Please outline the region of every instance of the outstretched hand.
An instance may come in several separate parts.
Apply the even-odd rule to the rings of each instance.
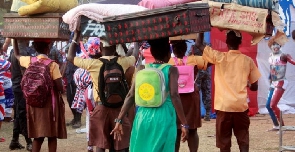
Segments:
[[[118,123],[117,122],[114,128],[111,132],[111,133],[109,134],[114,135],[114,139],[119,141],[123,140],[122,139],[121,135],[125,134],[123,133],[122,124]]]

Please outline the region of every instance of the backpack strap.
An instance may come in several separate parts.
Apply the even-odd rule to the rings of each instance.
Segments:
[[[187,56],[184,56],[182,60],[183,64],[186,65],[187,65]],[[177,57],[173,57],[176,67],[178,64],[179,66],[178,59]]]
[[[52,60],[48,58],[49,59],[45,59],[41,61],[46,65],[48,65],[52,62],[54,61]]]
[[[117,56],[109,60],[108,59],[100,58],[98,59],[105,64],[106,63],[112,63],[117,62],[118,58]]]
[[[55,110],[56,102],[56,95],[53,89],[53,88],[52,86],[51,92],[52,104],[53,116],[53,120],[54,122],[56,120],[55,113],[56,108]]]
[[[37,61],[38,60],[36,56],[32,57],[30,57],[30,62],[33,63]]]
[[[157,68],[161,70],[169,64],[162,64]]]
[[[173,57],[175,65],[178,65],[178,58],[177,57]]]
[[[187,65],[187,58],[189,57],[185,56],[184,56],[182,60],[183,60],[184,65]]]
[[[48,58],[49,59],[42,59],[42,61],[46,66],[50,64],[50,63],[54,61],[52,60]],[[39,61],[39,60],[35,55],[34,57],[30,57],[30,62],[33,63]]]
[[[145,68],[155,68],[153,65],[154,64],[145,64]],[[158,69],[160,69],[161,70],[169,64],[162,64],[158,67],[156,68]]]

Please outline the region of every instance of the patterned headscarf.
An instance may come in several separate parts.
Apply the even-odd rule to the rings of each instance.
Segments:
[[[87,44],[86,50],[87,50],[89,55],[96,55],[100,53],[100,39],[97,37],[89,37]]]

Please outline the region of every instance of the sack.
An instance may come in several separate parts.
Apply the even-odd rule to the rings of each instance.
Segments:
[[[179,73],[178,84],[178,92],[181,93],[189,93],[194,92],[195,85],[193,84],[195,83],[194,78],[194,66],[191,66],[187,65],[187,56],[184,56],[182,60],[183,62],[183,64],[178,63],[178,58],[176,57],[174,57],[175,67],[177,67]]]
[[[28,4],[28,5],[21,6],[18,10],[18,14],[21,16],[37,14],[46,13],[64,13],[77,6],[78,6],[78,1],[76,0],[21,0],[24,2]]]
[[[51,95],[51,92],[53,88],[53,82],[50,74],[50,70],[48,65],[53,61],[49,59],[37,59],[37,57],[31,57],[31,62],[29,66],[26,70],[23,76],[21,83],[21,87],[25,97],[27,104],[33,107],[36,107],[40,108],[44,107],[48,99]]]
[[[146,64],[144,69],[137,72],[135,79],[135,101],[136,105],[144,107],[159,107],[165,102],[167,95],[168,97],[168,92],[166,91],[165,82],[165,78],[162,69],[167,66],[167,64],[163,64],[156,68],[150,67],[153,65],[151,64]]]
[[[117,63],[117,61],[118,57],[115,57],[109,61],[109,60],[101,58],[99,60],[103,62],[103,64],[100,70],[99,77],[99,93],[100,99],[103,105],[107,107],[113,108],[117,108],[122,106],[124,102],[126,96],[129,90],[126,79],[125,78],[124,71],[121,65]]]

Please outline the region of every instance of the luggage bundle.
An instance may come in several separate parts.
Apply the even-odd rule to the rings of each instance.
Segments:
[[[110,45],[114,45],[114,44],[131,42],[175,36],[180,35],[184,35],[192,33],[205,32],[211,30],[209,7],[207,3],[188,3],[184,4],[180,4],[163,8],[159,8],[132,13],[121,15],[106,17],[100,22],[92,20],[82,15],[81,22],[81,33],[85,36],[90,36],[105,37],[106,41],[108,41]]]
[[[57,40],[68,40],[70,36],[70,32],[68,28],[68,25],[62,22],[62,18],[61,18],[63,14],[59,13],[49,13],[29,16],[20,16],[16,13],[6,13],[4,16],[4,28],[3,33],[2,31],[4,37],[15,38],[26,38],[30,39],[37,38],[47,38]]]
[[[243,31],[248,33],[254,37],[252,43],[255,44],[259,42],[263,37],[267,37],[272,35],[274,27],[279,30],[283,30],[284,25],[280,19],[279,14],[275,11],[277,6],[278,6],[278,2],[274,2],[275,0],[233,0],[214,0],[208,2],[210,7],[210,19],[211,25],[220,29],[229,29]]]

